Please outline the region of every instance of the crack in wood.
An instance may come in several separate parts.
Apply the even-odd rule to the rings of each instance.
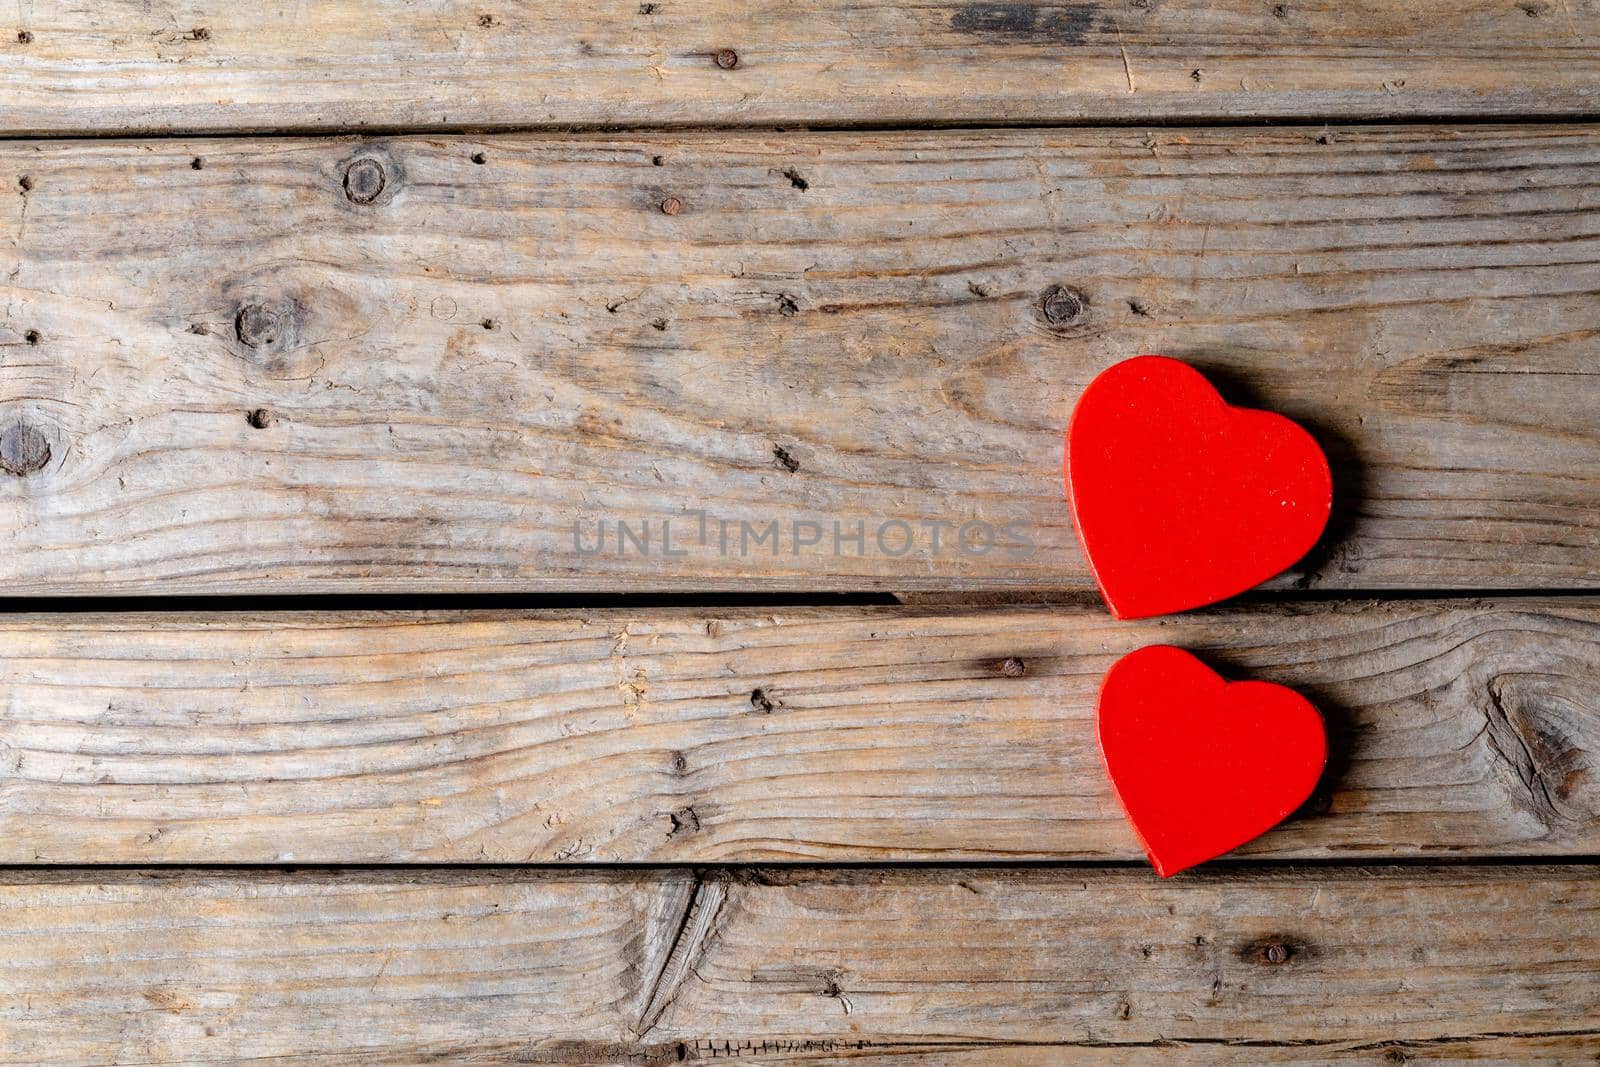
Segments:
[[[640,1039],[652,1030],[676,997],[686,976],[692,972],[705,947],[726,896],[728,880],[726,875],[719,873],[711,876],[698,876],[672,939],[661,969],[649,986],[650,992],[644,1008],[632,1029]]]
[[[1484,708],[1487,723],[1485,737],[1493,752],[1512,771],[1521,787],[1517,794],[1517,802],[1534,816],[1548,830],[1572,821],[1560,802],[1567,793],[1565,777],[1551,785],[1551,774],[1559,775],[1568,761],[1564,753],[1556,755],[1558,766],[1550,767],[1540,755],[1551,755],[1545,750],[1560,747],[1549,742],[1537,724],[1528,721],[1531,714],[1525,702],[1509,692],[1516,680],[1514,676],[1496,675],[1488,680],[1485,689],[1488,698]]]
[[[1335,1049],[1345,1053],[1440,1048],[1500,1040],[1575,1039],[1600,1036],[1600,1029],[1516,1030],[1356,1043],[1335,1039],[1305,1038],[1260,1039],[1217,1037],[1191,1037],[1125,1041],[1089,1039],[1060,1041],[919,1039],[915,1037],[842,1037],[789,1035],[740,1038],[696,1038],[652,1043],[570,1040],[541,1042],[516,1048],[515,1062],[566,1065],[603,1063],[657,1067],[668,1064],[734,1060],[757,1056],[811,1058],[819,1055],[843,1057],[930,1056],[1029,1049],[1172,1050],[1187,1048],[1286,1049]]]

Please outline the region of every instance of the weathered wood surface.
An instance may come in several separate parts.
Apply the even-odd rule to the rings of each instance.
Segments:
[[[1145,1045],[1069,1043],[1013,1044],[950,1041],[914,1043],[880,1039],[873,1043],[837,1041],[832,1052],[820,1041],[815,1050],[793,1041],[786,1050],[768,1049],[758,1040],[735,1046],[729,1057],[722,1042],[685,1043],[702,1060],[737,1060],[740,1064],[803,1063],[808,1067],[936,1067],[1062,1067],[1066,1065],[1102,1065],[1153,1064],[1169,1067],[1196,1065],[1326,1064],[1409,1065],[1470,1064],[1474,1067],[1544,1065],[1554,1067],[1591,1062],[1600,1051],[1600,1034],[1562,1032],[1549,1035],[1451,1038],[1376,1042],[1349,1041],[1303,1046],[1235,1043],[1225,1038],[1212,1042],[1161,1041]]]
[[[450,128],[552,124],[870,123],[1366,117],[1592,113],[1600,102],[1600,9],[1593,0],[1474,0],[1449,4],[1380,0],[1336,4],[1253,0],[1094,0],[1082,3],[862,3],[858,0],[642,3],[632,0],[553,4],[342,0],[279,6],[200,0],[111,0],[87,6],[55,0],[29,0],[0,42],[0,132],[238,131],[252,129]]]
[[[1141,351],[1167,351],[1212,372],[1231,396],[1306,420],[1334,456],[1338,499],[1328,543],[1279,585],[1342,588],[1591,586],[1600,580],[1600,377],[1592,356],[1600,320],[1600,136],[1594,128],[1109,131],[537,138],[3,144],[0,165],[19,185],[0,233],[0,527],[9,534],[0,583],[13,593],[706,588],[774,590],[1086,587],[1062,496],[1060,438],[1076,394],[1105,365]]]
[[[1104,671],[1123,652],[1157,641],[1194,649],[1223,671],[1294,685],[1319,704],[1330,724],[1332,769],[1306,811],[1243,851],[1268,857],[1570,855],[1600,853],[1600,600],[1581,599],[1333,604],[1192,614],[1164,623],[1112,623],[1098,607],[991,610],[880,608],[558,613],[10,616],[0,626],[0,863],[829,861],[1142,858],[1109,792],[1093,735],[1093,703]]]
[[[1562,867],[1337,869],[1188,875],[1164,885],[1147,872],[984,870],[715,873],[697,882],[688,872],[464,872],[4,873],[0,887],[0,1022],[5,1063],[193,1062],[301,1055],[315,1062],[518,1062],[664,1064],[733,1058],[756,1063],[878,1062],[879,1052],[931,1053],[908,1062],[1053,1064],[1085,1045],[1105,1063],[1114,1051],[1153,1059],[1175,1050],[1201,1062],[1227,1062],[1216,1046],[1245,1041],[1260,1058],[1400,1062],[1390,1049],[1417,1056],[1543,1053],[1554,1060],[1594,1050],[1600,1013],[1600,868]],[[989,1043],[1050,1046],[997,1051],[996,1059],[955,1055]]]

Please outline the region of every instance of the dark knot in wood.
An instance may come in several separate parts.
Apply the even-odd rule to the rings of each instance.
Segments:
[[[24,476],[41,470],[49,461],[52,454],[48,439],[45,434],[28,422],[22,421],[13,424],[0,433],[0,468],[13,475]]]
[[[1051,327],[1060,329],[1077,325],[1086,317],[1089,306],[1089,299],[1082,291],[1068,286],[1056,285],[1044,290],[1040,295],[1039,308],[1044,319]]]
[[[346,170],[344,180],[344,187],[347,198],[355,204],[370,204],[377,200],[383,192],[387,183],[387,176],[384,167],[379,161],[369,158],[362,158],[351,163]]]
[[[280,304],[250,303],[240,306],[235,317],[235,333],[240,343],[251,349],[269,349],[278,345],[286,335],[289,328],[289,312]]]

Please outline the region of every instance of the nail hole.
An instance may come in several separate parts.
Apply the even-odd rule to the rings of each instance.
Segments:
[[[470,158],[473,163],[479,165],[486,164],[487,160],[486,154],[480,151],[472,154]]]
[[[1019,657],[1009,657],[1000,664],[1000,671],[1004,676],[1014,678],[1023,676],[1026,671],[1026,663]]]
[[[32,346],[38,345],[41,341],[41,335],[39,331],[32,329],[25,331],[24,338],[25,342]]]
[[[724,70],[731,70],[737,67],[739,62],[739,56],[734,50],[725,48],[718,51],[715,55],[715,62],[718,67]]]
[[[798,173],[796,169],[791,167],[783,171],[784,177],[788,179],[791,185],[795,188],[801,191],[806,191],[809,187],[809,182]]]
[[[271,419],[271,414],[267,409],[261,408],[250,411],[247,415],[247,422],[252,428],[259,429],[265,429],[270,425]]]
[[[16,36],[16,40],[22,44],[28,44],[34,42],[34,36],[32,32],[27,30],[20,30]]]
[[[498,322],[491,318],[486,318],[481,320],[480,325],[483,329],[491,331],[498,328]]]
[[[35,187],[34,181],[31,176],[23,175],[18,179],[18,186],[23,193],[31,192]]]
[[[777,705],[762,688],[756,688],[751,692],[750,701],[753,708],[763,713],[768,714],[772,713]]]
[[[487,28],[494,26],[496,22],[495,16],[487,13],[478,15],[478,24],[480,27]]]
[[[208,28],[204,27],[197,27],[192,30],[189,35],[190,39],[197,41],[205,41],[210,39],[211,34]]]
[[[659,167],[664,165],[665,161],[664,156],[660,155],[654,155],[651,161],[653,165]]]
[[[190,165],[192,169],[198,171],[204,169],[205,163],[203,157],[197,156],[192,158]]]

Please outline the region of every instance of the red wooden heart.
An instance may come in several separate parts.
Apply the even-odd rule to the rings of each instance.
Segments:
[[[1313,791],[1326,763],[1326,740],[1321,716],[1305,698],[1284,686],[1256,681],[1228,683],[1190,653],[1170,646],[1148,646],[1124,656],[1109,670],[1101,687],[1097,714],[1100,749],[1116,793],[1157,872],[1164,878],[1227,852],[1272,828],[1302,804]]]
[[[1113,616],[1138,618],[1196,608],[1238,594],[1291,566],[1313,546],[1325,528],[1331,509],[1331,474],[1324,454],[1307,431],[1281,414],[1229,406],[1197,370],[1169,357],[1144,355],[1116,364],[1093,379],[1079,400],[1067,432],[1065,458],[1067,487],[1077,531],[1096,581]]]

